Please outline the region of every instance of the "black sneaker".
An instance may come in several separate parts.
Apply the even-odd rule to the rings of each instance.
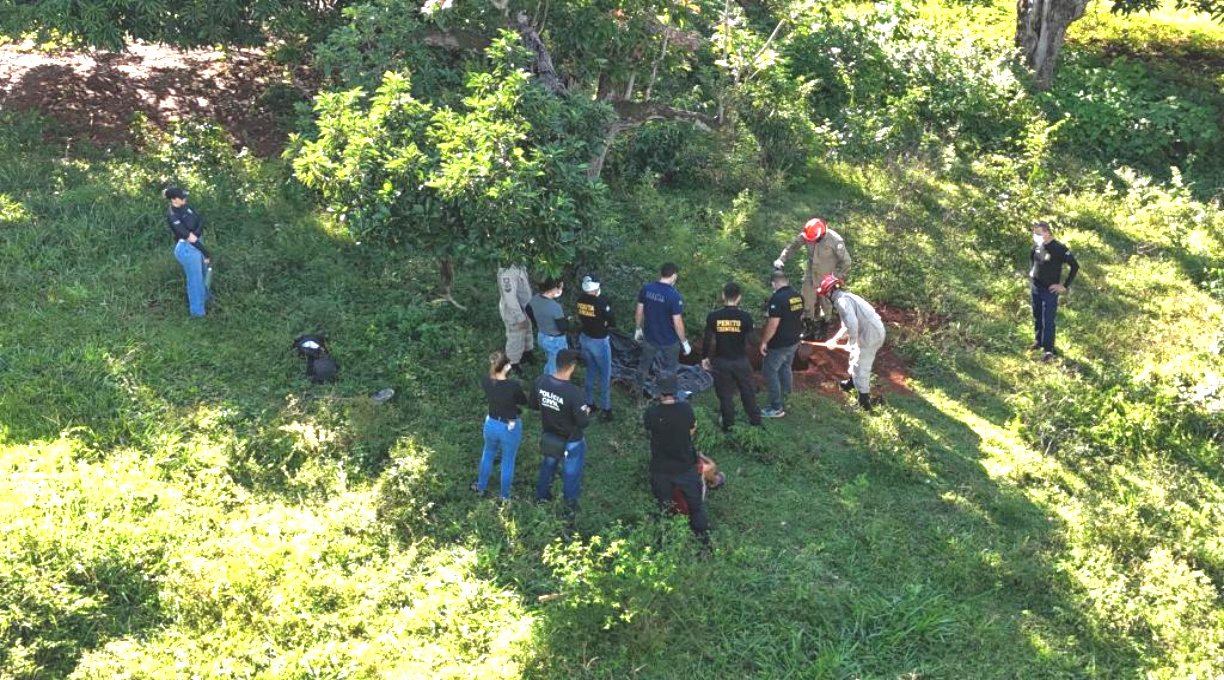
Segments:
[[[1028,348],[1029,351],[1036,351],[1042,349],[1042,347],[1040,343],[1036,343],[1031,344]]]
[[[601,416],[601,420],[604,422],[611,422],[615,419],[611,409],[603,409]]]
[[[1052,352],[1045,352],[1042,356],[1040,360],[1041,362],[1046,363],[1050,362],[1056,359],[1057,357],[1056,353]]]
[[[852,379],[845,379],[847,380],[838,381],[837,384],[841,390],[848,393],[854,391],[854,384]]]

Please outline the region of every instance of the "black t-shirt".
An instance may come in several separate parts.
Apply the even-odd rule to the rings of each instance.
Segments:
[[[518,418],[520,411],[519,406],[528,404],[527,397],[518,381],[513,379],[499,380],[487,376],[482,379],[482,386],[488,400],[488,415],[505,420],[510,420]]]
[[[577,312],[582,328],[582,334],[593,339],[602,339],[608,337],[609,327],[614,326],[611,305],[605,297],[584,293],[577,299]]]
[[[1032,247],[1030,257],[1031,266],[1030,277],[1034,283],[1044,288],[1060,283],[1069,288],[1078,273],[1079,265],[1075,257],[1065,245],[1055,239],[1048,243]],[[1066,282],[1061,282],[1062,264],[1067,263],[1070,267]]]
[[[784,348],[797,344],[801,338],[801,323],[804,307],[804,301],[802,296],[789,285],[776,291],[769,300],[767,318],[779,318],[778,327],[768,343],[769,348]]]
[[[691,403],[685,402],[675,402],[670,404],[656,403],[647,409],[643,417],[644,425],[651,437],[651,454],[650,469],[651,473],[670,474],[678,474],[694,468],[697,462],[697,455],[693,446],[690,432],[697,422]]]
[[[753,330],[754,326],[751,315],[738,307],[726,306],[707,315],[705,334],[703,338],[703,353],[707,358],[740,359],[745,357],[747,337]],[[711,354],[711,344],[713,344],[714,354]]]
[[[586,400],[582,390],[569,381],[562,381],[550,375],[544,375],[536,380],[530,399],[529,407],[541,411],[543,433],[556,435],[568,441],[580,441],[583,437],[583,430],[589,422],[589,415],[582,410]]]

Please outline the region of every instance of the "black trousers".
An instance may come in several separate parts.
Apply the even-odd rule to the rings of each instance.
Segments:
[[[651,488],[661,510],[668,511],[674,506],[673,490],[679,488],[689,509],[689,524],[694,533],[703,538],[708,532],[709,524],[702,496],[702,479],[695,466],[688,471],[677,474],[651,473]]]
[[[734,395],[738,392],[751,425],[761,425],[761,413],[756,401],[755,389],[752,380],[752,368],[747,357],[737,359],[713,358],[712,365],[714,369],[715,389],[720,405],[723,430],[730,429],[734,422],[735,416]]]

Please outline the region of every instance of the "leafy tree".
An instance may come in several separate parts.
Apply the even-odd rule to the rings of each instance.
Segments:
[[[116,50],[121,49],[131,39],[147,40],[182,47],[213,45],[262,45],[269,36],[318,35],[332,27],[331,20],[339,17],[340,10],[350,3],[344,0],[0,0],[0,33],[11,35],[33,33],[43,39],[55,36],[81,45]]]
[[[1059,53],[1065,41],[1066,32],[1071,23],[1083,17],[1089,0],[1017,0],[1017,15],[1016,45],[1020,48],[1026,63],[1033,72],[1037,89],[1044,90],[1050,88]],[[1175,7],[1207,13],[1218,21],[1224,21],[1224,0],[1176,0]],[[1112,11],[1124,14],[1156,10],[1164,4],[1164,0],[1113,0]]]
[[[557,99],[542,88],[523,67],[528,58],[515,35],[507,33],[493,41],[486,53],[488,66],[468,71],[464,99],[457,105],[431,105],[413,96],[409,74],[389,71],[371,97],[362,88],[323,94],[316,99],[317,136],[298,140],[293,163],[297,178],[319,192],[354,232],[379,234],[438,259],[444,299],[455,303],[450,289],[455,262],[492,264],[530,260],[536,269],[557,273],[576,256],[581,236],[587,243],[598,238],[603,200],[602,185],[586,175],[586,163],[606,121],[607,108],[587,101]]]

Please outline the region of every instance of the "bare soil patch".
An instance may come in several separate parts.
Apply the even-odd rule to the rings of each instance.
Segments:
[[[16,45],[0,45],[0,110],[35,110],[57,121],[59,129],[47,132],[48,139],[71,145],[86,140],[103,149],[130,144],[133,115],[141,112],[161,128],[172,120],[209,118],[223,126],[239,144],[262,156],[278,153],[287,138],[278,117],[259,104],[261,97],[272,84],[287,82],[287,69],[271,62],[258,50],[179,50],[159,45],[133,44],[124,52],[71,52],[46,53],[26,50]]]

